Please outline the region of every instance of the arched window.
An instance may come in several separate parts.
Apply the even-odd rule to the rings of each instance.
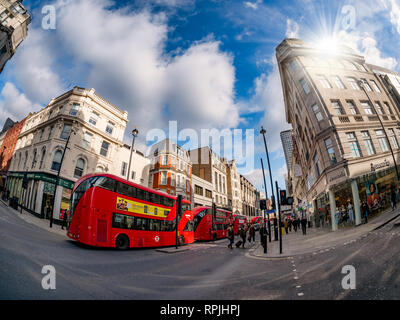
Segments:
[[[34,152],[32,164],[32,168],[31,166],[32,169],[36,167],[37,157],[37,149],[35,149]]]
[[[51,170],[58,171],[60,169],[62,154],[63,153],[59,150],[55,152],[51,168]]]
[[[41,158],[40,162],[39,169],[42,169],[43,164],[46,152],[46,149],[43,149],[42,152]]]
[[[17,169],[21,168],[20,167],[20,166],[22,155],[20,152],[19,154],[18,166]]]
[[[74,177],[77,178],[83,177],[82,176],[84,171],[85,161],[81,158],[80,157],[77,161],[74,173]]]
[[[26,151],[25,154],[24,166],[23,170],[27,169],[26,168],[26,166],[28,158],[28,151]]]

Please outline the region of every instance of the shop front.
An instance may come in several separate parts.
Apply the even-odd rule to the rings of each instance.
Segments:
[[[70,200],[74,182],[61,178],[60,178],[56,191],[55,189],[57,178],[53,175],[45,173],[10,173],[8,188],[10,193],[10,197],[14,197],[18,198],[18,204],[25,210],[41,218],[49,219],[54,206],[55,209],[53,214],[54,222],[61,222],[64,212],[69,213]],[[26,182],[23,187],[24,175]]]

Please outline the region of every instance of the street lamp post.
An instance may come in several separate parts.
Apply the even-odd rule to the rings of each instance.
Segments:
[[[266,152],[267,160],[268,165],[269,173],[271,188],[271,201],[274,205],[275,204],[275,200],[273,184],[271,169],[269,158],[269,155],[266,140],[265,136],[266,130],[265,130],[262,125],[260,132],[263,136],[264,144]],[[274,218],[275,239],[275,241],[277,241],[276,222],[276,218]],[[269,218],[269,213],[268,216]]]
[[[129,167],[128,165],[127,179],[129,182],[131,163],[133,150],[135,139],[138,135],[139,132],[137,128],[136,128],[132,131],[132,135],[133,137],[131,151],[130,156]]]
[[[263,162],[261,157],[261,163],[262,167],[263,177],[265,192],[265,196],[267,200],[267,190],[265,176]],[[264,253],[267,253],[267,238],[268,237],[264,236]],[[266,213],[267,209],[268,208],[264,209],[264,233],[266,229]],[[270,229],[269,231],[269,237],[270,235]],[[268,220],[268,226],[269,224],[269,219]],[[269,240],[271,240],[270,237]],[[269,218],[269,216],[267,217]]]
[[[400,179],[397,165],[393,151],[385,129],[382,121],[379,115],[376,111],[374,104],[366,90],[364,84],[362,80],[358,80],[357,82],[360,87],[362,88],[368,99],[373,109],[374,113],[377,116],[380,123],[382,129],[385,135],[386,140],[389,146],[393,160],[396,172],[396,175],[398,183],[400,183]],[[399,125],[399,124],[400,123],[396,124]]]
[[[55,200],[57,187],[59,183],[60,177],[60,173],[65,155],[67,148],[68,150],[68,145],[70,140],[71,134],[72,132],[75,136],[76,134],[75,130],[71,127],[71,130],[68,136],[65,147],[64,148],[59,166],[57,174],[56,181],[53,194],[52,201],[51,213],[50,220],[50,228],[52,228],[54,214],[55,206]],[[66,214],[65,211],[64,214]]]

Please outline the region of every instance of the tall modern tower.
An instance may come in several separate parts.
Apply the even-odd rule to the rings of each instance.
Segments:
[[[6,63],[15,53],[18,47],[27,36],[28,29],[31,19],[27,11],[21,3],[23,1],[17,0],[0,0],[0,73],[1,73]]]

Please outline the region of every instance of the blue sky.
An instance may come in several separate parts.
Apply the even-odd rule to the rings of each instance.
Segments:
[[[330,1],[293,0],[289,1],[155,0],[118,1],[112,0],[52,0],[42,1],[24,0],[24,4],[33,15],[28,36],[0,76],[0,123],[8,116],[20,121],[29,111],[37,111],[53,98],[76,85],[92,88],[119,107],[130,112],[126,140],[129,141],[130,126],[137,126],[142,134],[138,143],[144,150],[146,133],[155,128],[168,129],[168,120],[177,120],[179,129],[190,128],[195,130],[214,128],[221,130],[226,128],[255,129],[255,151],[249,157],[254,158],[254,169],[241,171],[263,191],[260,157],[266,162],[262,139],[258,134],[261,124],[266,128],[273,176],[283,187],[283,175],[286,171],[284,158],[280,143],[279,132],[291,127],[286,123],[279,75],[275,58],[275,47],[286,37],[297,37],[307,41],[316,41],[334,35],[366,57],[369,62],[399,71],[400,5],[399,0]],[[54,5],[56,9],[56,30],[42,30],[42,8],[46,5]],[[348,22],[349,14],[342,8],[353,9],[352,21]]]

